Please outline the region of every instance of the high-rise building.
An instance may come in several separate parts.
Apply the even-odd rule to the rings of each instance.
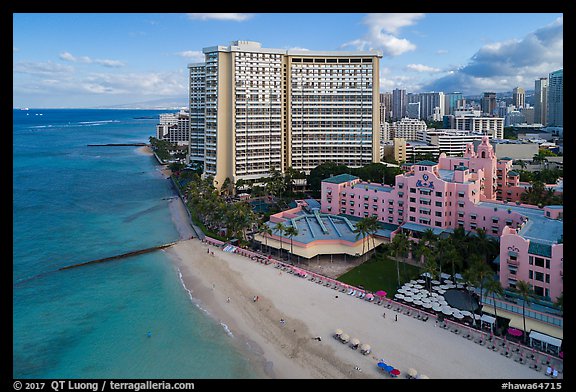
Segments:
[[[549,74],[549,78],[547,104],[547,126],[563,127],[563,69],[560,69]]]
[[[454,92],[450,93],[446,93],[444,96],[445,100],[444,109],[444,115],[450,115],[454,114],[454,112],[459,106],[459,102],[460,104],[463,100],[463,96],[461,92]]]
[[[387,121],[391,118],[392,108],[392,94],[391,92],[387,92],[385,93],[380,93],[380,121],[381,123]]]
[[[535,110],[534,115],[534,123],[538,123],[546,126],[547,120],[547,100],[548,82],[548,78],[544,77],[535,81],[534,106]]]
[[[513,89],[513,102],[517,109],[524,108],[525,106],[525,91],[522,87],[517,87]]]
[[[205,131],[204,133],[205,119],[206,78],[206,68],[205,63],[188,64],[189,72],[189,125],[190,129],[189,134],[190,139],[189,148],[189,161],[203,164],[204,160]]]
[[[204,151],[204,174],[213,176],[217,188],[228,178],[234,183],[239,179],[257,179],[268,176],[272,167],[282,172],[289,167],[308,172],[321,163],[330,161],[356,168],[380,160],[379,60],[382,56],[378,51],[346,52],[334,52],[274,49],[262,48],[260,42],[234,41],[228,46],[216,46],[204,48],[205,62],[203,147]],[[198,74],[199,67],[190,65],[191,86],[193,76]],[[199,86],[195,94],[191,94],[191,98],[203,95]]]
[[[187,109],[182,109],[176,113],[165,113],[159,115],[159,123],[157,126],[156,138],[162,140],[182,146],[189,146],[189,114]]]
[[[406,116],[407,103],[407,99],[406,90],[394,89],[392,92],[392,119],[399,120]]]
[[[440,119],[445,113],[445,101],[443,92],[425,92],[418,94],[418,101],[421,105],[421,119],[426,120],[433,120],[435,116],[435,113],[440,115]],[[439,108],[439,110],[435,111],[435,108]]]
[[[490,92],[485,92],[484,91],[483,96],[481,103],[481,108],[483,113],[488,115],[490,116],[494,114],[494,111],[496,107],[496,93]]]
[[[459,130],[469,131],[474,133],[478,133],[489,136],[493,138],[500,139],[504,139],[504,118],[494,117],[481,117],[469,115],[470,116],[455,116],[452,128]]]
[[[420,102],[411,102],[407,104],[407,117],[411,119],[421,119]]]

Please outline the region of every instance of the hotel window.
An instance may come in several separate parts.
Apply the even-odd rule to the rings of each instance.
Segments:
[[[366,203],[364,203],[364,209],[368,209],[369,205]]]
[[[399,189],[402,189],[404,184],[403,183],[399,183],[398,185]]]
[[[356,203],[352,200],[350,200],[350,206],[354,206],[354,203]]]
[[[499,218],[495,217],[492,218],[492,223],[497,224],[499,222]]]
[[[409,191],[411,193],[416,193],[416,188],[410,188]]]
[[[533,256],[529,256],[529,265],[533,265],[534,263],[534,258]]]
[[[399,209],[398,211],[398,215],[401,216],[403,215],[403,210]]]
[[[403,206],[404,201],[403,203],[403,201],[398,201],[398,205],[401,206]]]
[[[373,202],[378,202],[378,198],[373,198]]]
[[[409,207],[410,212],[415,212],[416,211],[415,207]]]
[[[513,266],[508,266],[509,268],[509,273],[512,275],[516,275],[517,273],[517,267]],[[531,270],[530,272],[532,272]]]
[[[475,214],[470,214],[471,219],[476,220],[477,215]]]
[[[330,207],[329,205],[327,208],[328,211],[331,211],[332,209],[331,205]]]
[[[414,216],[410,216],[409,219],[410,221],[415,222],[415,217]]]
[[[460,191],[458,193],[458,197],[464,197],[465,193],[466,192]]]
[[[341,213],[345,214],[346,212],[346,208],[341,208]]]
[[[534,293],[538,296],[542,296],[544,295],[544,291],[543,287],[542,287],[535,285],[534,288]]]
[[[512,221],[511,219],[507,219],[506,221],[506,225],[509,226],[511,226],[513,222]]]
[[[369,213],[368,212],[364,212],[364,217],[368,217]]]
[[[411,197],[410,196],[409,201],[415,203],[416,201],[417,200],[413,197]]]
[[[457,225],[458,223],[458,227],[462,227],[463,229],[464,225],[464,221],[460,220],[458,220]]]
[[[428,224],[430,223],[430,219],[426,218],[419,218],[419,223],[424,224]]]
[[[540,257],[534,257],[534,265],[538,267],[544,267],[545,265],[545,259]]]
[[[440,201],[436,201],[435,204],[436,207],[442,207],[442,202]]]
[[[392,223],[393,221],[393,217],[389,217],[387,218],[389,223]]]
[[[367,196],[366,194],[364,197],[364,200],[368,200],[369,198],[368,194]]]
[[[436,211],[435,214],[435,216],[440,217],[442,217],[442,212],[440,211]]]
[[[546,283],[550,283],[550,276],[551,275],[547,274],[545,276],[545,281]]]
[[[342,200],[341,203],[343,205],[347,204],[346,203],[346,200]]]
[[[462,208],[463,206],[464,208],[464,202],[459,201],[458,204],[458,206]]]
[[[377,205],[373,205],[373,210],[376,211],[377,211],[378,207]]]
[[[440,221],[435,221],[435,226],[440,227],[442,226]]]
[[[436,191],[435,194],[436,197],[441,197],[443,196],[442,193],[443,192]]]
[[[458,216],[459,218],[463,218],[464,217],[464,213],[465,212],[461,211],[456,212],[458,213]]]
[[[393,200],[388,200],[388,204],[391,205],[393,205]]]
[[[355,212],[355,210],[354,209],[350,209],[350,214],[352,214],[352,216]]]
[[[477,226],[476,223],[471,223],[470,226],[472,229],[476,229]]]
[[[398,192],[398,194],[401,198],[402,196],[403,198],[404,192]]]
[[[498,228],[495,228],[493,226],[491,232],[494,234],[498,234]]]

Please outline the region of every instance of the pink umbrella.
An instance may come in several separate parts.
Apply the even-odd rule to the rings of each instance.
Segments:
[[[367,294],[366,297],[366,299],[369,299],[374,298],[374,295],[370,294]]]
[[[508,333],[513,336],[520,337],[518,336],[522,336],[523,332],[515,328],[510,327],[509,329],[508,327]]]
[[[379,297],[386,297],[387,293],[385,291],[381,290],[378,291],[374,294]]]

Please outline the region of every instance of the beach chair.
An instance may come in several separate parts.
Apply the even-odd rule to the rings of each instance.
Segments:
[[[548,376],[552,376],[552,369],[549,365],[546,370],[546,375]]]
[[[558,378],[558,370],[556,369],[554,369],[552,373],[552,378]]]
[[[424,316],[423,316],[421,320],[424,322],[426,322],[429,318],[430,317],[426,315]]]
[[[343,293],[346,292],[347,289],[345,287],[341,287],[343,288],[339,291]]]

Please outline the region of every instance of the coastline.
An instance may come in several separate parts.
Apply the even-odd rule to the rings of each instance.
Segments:
[[[390,379],[376,366],[380,358],[402,371],[403,378],[410,367],[434,379],[544,379],[545,375],[502,355],[436,326],[433,319],[425,322],[400,314],[395,322],[395,311],[344,294],[281,271],[273,266],[255,262],[243,256],[226,252],[195,239],[180,242],[166,251],[175,261],[182,275],[182,280],[194,298],[218,322],[227,326],[233,336],[243,342],[252,341],[260,348],[260,365],[269,377],[279,379],[375,378]],[[366,356],[333,338],[332,334],[339,327],[351,336],[371,345],[373,352]],[[214,252],[214,256],[206,254],[208,249]],[[258,302],[252,301],[255,295],[259,296]],[[319,335],[322,341],[314,340]]]
[[[143,155],[150,156],[154,156],[154,154],[150,146],[146,145],[147,146],[141,146],[136,149],[138,153]],[[168,167],[168,165],[161,165],[158,163],[161,166],[159,170],[166,179],[170,177],[172,174],[171,170]]]

